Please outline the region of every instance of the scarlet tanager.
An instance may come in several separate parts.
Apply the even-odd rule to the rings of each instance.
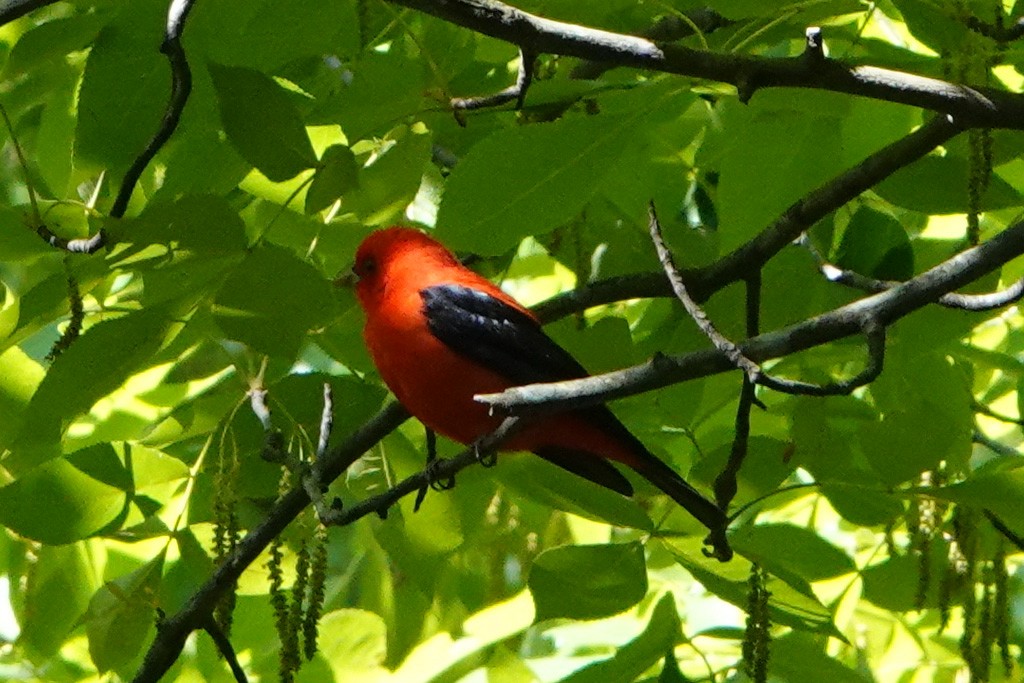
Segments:
[[[513,386],[586,377],[588,372],[567,352],[545,334],[535,316],[506,292],[461,264],[442,244],[424,233],[407,227],[393,227],[370,234],[357,249],[354,269],[358,299],[366,315],[364,339],[381,377],[408,411],[429,428],[466,445],[493,431],[502,420],[490,414],[488,407],[474,400],[474,395],[500,392]],[[501,450],[530,451],[570,472],[629,497],[634,492],[630,483],[609,461],[621,462],[655,485],[711,530],[717,556],[724,561],[730,553],[723,537],[727,521],[723,512],[653,454],[604,406],[596,406],[533,420],[502,445]]]

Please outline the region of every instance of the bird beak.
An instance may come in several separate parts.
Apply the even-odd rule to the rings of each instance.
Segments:
[[[347,267],[338,273],[332,283],[337,287],[354,288],[358,281],[358,277],[355,273],[353,267]]]

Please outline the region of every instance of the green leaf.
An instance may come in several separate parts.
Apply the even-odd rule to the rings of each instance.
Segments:
[[[101,31],[89,53],[78,97],[77,133],[75,139],[75,159],[91,162],[101,167],[125,168],[139,154],[158,126],[170,91],[170,71],[166,59],[153,47],[161,44],[165,9],[153,3],[133,2],[126,4],[116,20]]]
[[[944,460],[957,470],[964,466],[971,454],[974,419],[971,404],[972,398],[964,376],[942,353],[922,352],[919,346],[913,345],[906,348],[901,344],[894,349],[891,341],[886,360],[886,371],[872,386],[871,391],[883,413],[881,420],[863,425],[861,436],[862,448],[867,459],[886,483],[895,484],[913,480],[923,471],[936,468]]]
[[[872,189],[886,201],[901,207],[928,214],[953,214],[966,212],[968,205],[968,189],[969,167],[967,160],[962,157],[949,155],[943,156],[930,155],[897,172]],[[995,173],[981,199],[981,210],[988,211],[1018,207],[1021,203],[1021,194]]]
[[[61,60],[69,53],[84,49],[92,43],[101,29],[109,18],[107,12],[97,11],[54,19],[30,28],[19,37],[13,47],[4,69],[4,77],[9,77],[25,74],[52,64],[52,60]]]
[[[241,341],[260,352],[288,359],[295,357],[304,338],[312,327],[325,325],[332,317],[334,300],[328,282],[310,265],[299,260],[288,251],[279,247],[268,246],[254,249],[226,280],[216,295],[214,310],[217,323],[228,337]]]
[[[210,64],[209,69],[217,91],[221,120],[228,138],[242,157],[272,181],[281,183],[316,165],[316,156],[306,132],[302,118],[286,90],[269,76],[251,69]]]
[[[1012,463],[1004,469],[1001,468],[994,472],[974,475],[959,483],[939,489],[928,489],[928,494],[955,502],[974,506],[991,511],[1005,523],[1009,525],[1020,533],[1024,533],[1024,513],[1022,513],[1022,501],[1024,501],[1024,467],[1017,463]]]
[[[154,203],[149,205],[140,216],[132,229],[138,232],[140,241],[145,244],[172,244],[181,249],[190,250],[204,257],[222,254],[241,254],[247,245],[245,226],[238,213],[224,198],[207,195],[186,195],[170,203]]]
[[[344,210],[354,213],[364,225],[379,226],[404,219],[406,207],[412,202],[421,184],[425,169],[430,159],[432,139],[428,130],[422,124],[409,127],[399,127],[392,130],[374,150],[372,161],[360,171],[358,189],[352,191],[345,197]]]
[[[671,593],[667,593],[656,603],[647,626],[641,634],[619,648],[613,657],[587,666],[568,677],[562,679],[562,683],[603,683],[613,681],[633,681],[665,657],[665,653],[671,651],[681,637],[680,623],[675,602]]]
[[[175,533],[172,538],[179,559],[170,559],[166,562],[167,568],[160,586],[159,603],[169,614],[179,610],[187,603],[196,587],[206,581],[214,568],[206,547],[195,537],[192,526]]]
[[[364,53],[354,67],[352,81],[326,102],[319,114],[323,121],[340,122],[343,131],[350,143],[382,135],[399,123],[424,109],[424,92],[426,85],[422,69],[410,67],[409,60],[395,48],[385,52],[371,51]]]
[[[720,221],[721,249],[730,251],[754,236],[774,220],[791,204],[841,170],[841,116],[845,102],[834,94],[786,90],[761,93],[747,106],[730,102],[722,114],[730,138],[721,161],[717,200]]]
[[[339,680],[343,680],[346,675],[356,675],[363,672],[377,671],[382,668],[386,651],[387,628],[383,619],[372,612],[356,609],[339,609],[324,615],[320,623],[321,638],[319,644],[319,650],[335,670]]]
[[[323,55],[351,55],[357,50],[360,27],[357,3],[349,0],[326,4],[311,0],[296,0],[287,4],[271,0],[222,0],[189,17],[188,35],[201,43],[211,61],[234,66],[248,66],[270,73],[283,71],[286,64],[316,56],[317,60]]]
[[[703,555],[701,541],[694,539],[660,538],[658,539],[683,567],[689,571],[710,592],[742,609],[747,608],[748,582],[751,564],[746,558],[738,556],[725,564]],[[842,637],[834,625],[830,611],[819,601],[805,584],[794,586],[771,574],[766,585],[769,595],[769,610],[772,623],[789,626],[797,629]]]
[[[166,307],[154,307],[95,324],[54,361],[31,401],[26,413],[26,420],[12,449],[12,454],[4,463],[11,471],[20,472],[57,455],[62,433],[70,421],[90,409],[95,402],[116,389],[133,374],[148,364],[152,356],[170,336],[176,324]]]
[[[634,500],[586,480],[561,468],[533,456],[502,458],[499,473],[501,481],[514,490],[532,500],[555,509],[561,510],[590,519],[624,527],[650,531],[654,526],[649,516]]]
[[[893,4],[898,8],[903,17],[906,27],[918,40],[939,53],[947,53],[961,49],[963,45],[963,26],[954,15],[954,6],[944,6],[940,3],[934,3],[927,0],[893,0]]]
[[[783,570],[811,583],[853,572],[856,568],[852,559],[838,548],[807,528],[781,523],[770,523],[746,527],[738,530],[730,536],[730,541],[736,551],[747,557],[754,557],[770,571]]]
[[[43,112],[36,141],[36,161],[40,174],[54,196],[58,198],[66,198],[73,169],[73,152],[75,147],[76,113],[76,95],[77,73],[71,73],[64,84],[54,88]]]
[[[5,443],[16,434],[25,417],[25,412],[35,391],[46,375],[40,364],[30,358],[18,347],[13,347],[0,354],[0,415],[4,416],[0,423],[0,443]]]
[[[150,205],[189,194],[225,195],[235,189],[251,170],[252,166],[241,157],[230,142],[219,132],[219,122],[211,118],[207,120],[211,127],[203,130],[187,129],[176,133],[176,142],[167,155],[167,168],[164,180]]]
[[[21,211],[2,205],[0,209],[0,253],[4,254],[5,261],[29,264],[34,262],[41,257],[48,257],[51,261],[59,258],[51,247],[30,228],[30,221],[27,215]]]
[[[925,608],[935,608],[940,604],[941,581],[933,580],[929,582],[922,605],[917,604],[920,582],[926,580],[921,571],[929,572],[930,577],[940,577],[950,570],[947,545],[938,543],[929,544],[927,555],[923,557],[916,552],[892,556],[863,570],[863,597],[882,609],[898,612],[907,612]],[[963,588],[954,586],[954,591],[959,592]],[[927,568],[922,570],[922,563],[927,563]],[[954,593],[953,602],[957,602],[957,597]]]
[[[307,191],[305,203],[305,214],[313,214],[325,209],[347,192],[357,187],[359,183],[359,166],[349,147],[342,145],[332,145],[323,154],[313,180]]]
[[[134,661],[150,638],[155,625],[154,616],[164,558],[162,552],[136,570],[107,583],[94,594],[84,618],[92,661],[101,673],[124,666]]]
[[[647,592],[647,578],[643,545],[634,543],[581,546],[567,546],[544,551],[536,559],[530,572],[528,584],[536,605],[536,622],[554,618],[596,619],[620,613],[638,603]]]
[[[822,485],[821,490],[830,503],[845,520],[861,526],[875,526],[888,524],[899,517],[903,513],[904,507],[900,499],[882,489],[880,483],[877,487],[850,482],[829,482]]]
[[[662,670],[659,675],[656,683],[689,683],[689,679],[684,676],[681,670],[677,659],[675,656],[674,651],[670,649],[665,656]]]
[[[34,568],[28,579],[23,612],[20,619],[21,633],[18,641],[31,655],[46,657],[56,654],[85,611],[91,597],[101,582],[101,561],[93,555],[88,544],[76,543],[56,546],[44,545],[37,548]]]
[[[64,458],[57,458],[29,471],[0,490],[0,523],[23,536],[49,544],[70,543],[97,533],[121,515],[127,502],[127,495],[125,491],[93,478]]]
[[[857,670],[849,668],[826,650],[823,641],[808,634],[794,631],[772,641],[770,648],[770,655],[768,663],[769,680],[779,679],[791,683],[815,683],[826,680],[830,683],[868,683],[876,679],[863,671],[859,666]]]
[[[682,91],[675,84],[671,87],[652,87],[643,99],[638,96],[631,111],[616,111],[580,118],[565,118],[555,122],[530,125],[501,131],[475,145],[449,176],[437,219],[437,236],[452,248],[487,255],[499,254],[513,247],[525,236],[544,234],[569,221],[579,213],[598,189],[601,181],[629,145],[633,132],[651,112],[677,106]]]
[[[914,275],[914,252],[906,231],[900,223],[890,215],[862,206],[854,215],[844,233],[835,258],[836,265],[863,275],[890,280],[906,280]]]

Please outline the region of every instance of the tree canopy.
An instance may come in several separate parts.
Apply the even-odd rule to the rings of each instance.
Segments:
[[[0,0],[0,192],[0,639],[0,678],[29,681],[154,680],[441,681],[1008,681],[1022,678],[1024,513],[1023,398],[1024,192],[1024,3],[993,0],[656,0],[652,1],[486,0]],[[549,333],[596,376],[480,397],[508,420],[477,448],[437,440],[439,463],[423,469],[432,440],[387,393],[361,341],[362,316],[351,288],[334,283],[367,233],[397,223],[424,228],[537,312]],[[635,435],[730,515],[723,541],[641,479],[629,499],[528,455],[490,455],[517,419],[606,402]]]

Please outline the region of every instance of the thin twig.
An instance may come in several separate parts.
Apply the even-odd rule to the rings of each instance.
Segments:
[[[333,427],[333,392],[330,383],[324,381],[323,386],[323,404],[316,455],[317,461],[326,453]]]
[[[532,82],[533,77],[534,65],[537,55],[520,47],[519,54],[519,62],[516,83],[498,92],[488,95],[468,97],[453,97],[450,101],[451,109],[455,111],[458,119],[458,112],[474,110],[499,106],[515,100],[517,109],[522,109],[526,94]],[[459,124],[464,125],[464,121],[459,118]]]
[[[972,442],[978,444],[987,448],[997,455],[1004,457],[1008,457],[1017,458],[1021,456],[1021,451],[1016,448],[1007,445],[989,436],[976,427],[972,435]]]
[[[744,374],[734,422],[734,436],[731,446],[729,458],[725,466],[715,479],[713,486],[716,504],[722,509],[726,510],[738,491],[738,475],[748,452],[750,428],[750,414],[755,401],[755,384]]]
[[[714,488],[716,502],[722,510],[726,510],[738,491],[738,476],[749,450],[750,418],[753,405],[765,406],[756,399],[756,386],[750,377],[744,375],[734,423],[734,436],[730,451],[730,456],[724,468],[715,479]],[[761,273],[756,273],[747,279],[745,313],[747,338],[756,337],[760,332]]]
[[[760,367],[744,356],[736,345],[718,331],[705,312],[691,296],[682,277],[664,240],[653,201],[648,206],[649,232],[666,275],[677,298],[705,336],[711,341],[715,348],[727,358],[750,379],[754,381],[761,373]]]
[[[989,406],[976,400],[972,400],[972,410],[976,413],[982,414],[995,420],[1020,426],[1024,426],[1024,418],[1016,418],[996,412]]]
[[[192,81],[190,68],[181,43],[181,36],[186,20],[195,0],[171,0],[169,8],[163,42],[160,49],[168,58],[171,69],[172,83],[170,96],[161,122],[156,132],[126,172],[110,212],[110,217],[119,219],[123,217],[135,188],[145,169],[175,131],[190,94]],[[55,234],[41,223],[36,230],[51,246],[71,252],[90,254],[106,246],[108,237],[106,230],[102,228],[90,237],[68,240]]]
[[[43,219],[38,204],[36,192],[29,171],[27,160],[22,148],[16,135],[13,124],[5,107],[0,104],[0,114],[8,131],[21,169],[24,175],[24,180],[30,203],[33,215],[33,221],[36,226],[43,225]]]
[[[495,454],[503,442],[515,434],[523,425],[522,419],[517,417],[508,417],[493,431],[452,458],[438,458],[432,468],[427,468],[397,483],[382,493],[336,511],[321,520],[325,525],[344,526],[370,514],[385,512],[404,496],[418,491],[424,486],[428,486],[434,478],[450,478],[466,467],[479,463],[489,456]]]
[[[1020,535],[1016,533],[1003,523],[994,513],[987,509],[983,510],[985,515],[996,529],[1008,540],[1021,551],[1024,551],[1024,539]]]
[[[869,357],[865,370],[851,378],[822,385],[772,376],[751,359],[734,343],[719,332],[702,309],[690,295],[664,241],[652,201],[649,206],[649,230],[660,260],[678,298],[701,330],[711,341],[717,350],[724,356],[752,382],[783,393],[798,395],[823,396],[847,394],[877,378],[883,367],[885,344],[884,328],[871,318],[865,318],[862,327],[868,342]],[[748,277],[748,301],[753,301],[759,309],[759,276]],[[748,328],[752,319],[756,325],[758,312],[752,314],[748,305]],[[756,396],[749,399],[756,404]]]
[[[212,617],[212,616],[203,623],[203,630],[209,634],[222,656],[228,664],[237,683],[248,683],[248,679],[244,670],[241,666],[233,647],[228,637]]]
[[[1004,289],[982,294],[964,294],[952,292],[945,294],[937,300],[938,304],[948,308],[973,312],[981,312],[1001,308],[1020,300],[1024,295],[1024,278],[1020,278]],[[818,251],[805,233],[796,242],[806,248],[818,263],[819,270],[830,281],[866,292],[883,292],[902,283],[896,281],[875,279],[848,269],[841,268],[827,261],[822,254]]]

